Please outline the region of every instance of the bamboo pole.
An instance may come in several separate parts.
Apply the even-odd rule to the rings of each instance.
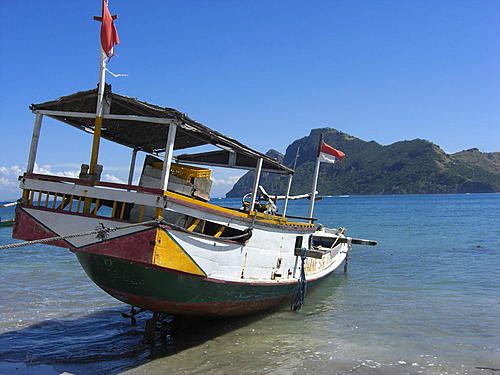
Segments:
[[[255,174],[254,183],[252,191],[251,202],[249,212],[251,212],[254,210],[255,204],[257,197],[257,192],[262,168],[263,160],[262,158],[259,158],[257,164],[257,168]]]
[[[43,115],[41,114],[36,114],[33,131],[32,139],[30,149],[27,166],[27,173],[33,173],[35,162],[37,150],[39,139],[41,126]]]

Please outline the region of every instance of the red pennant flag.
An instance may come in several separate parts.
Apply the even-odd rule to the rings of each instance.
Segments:
[[[320,148],[320,152],[319,157],[321,161],[327,162],[334,163],[336,157],[340,162],[345,156],[345,154],[341,151],[334,148],[324,142],[322,142]]]
[[[113,48],[114,45],[119,44],[119,40],[117,31],[114,24],[113,19],[109,11],[106,0],[103,0],[102,9],[102,20],[100,36],[101,40],[101,45],[103,50],[109,59],[114,55]]]

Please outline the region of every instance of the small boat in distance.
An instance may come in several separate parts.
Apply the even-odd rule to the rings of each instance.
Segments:
[[[12,218],[6,219],[2,219],[2,217],[0,217],[0,227],[6,227],[13,226],[14,222],[14,219]],[[5,208],[11,207],[16,205],[18,203],[16,202],[11,202],[9,203],[5,203],[0,205],[0,209]]]
[[[14,219],[1,219],[0,217],[0,227],[4,227],[13,226],[14,222]]]

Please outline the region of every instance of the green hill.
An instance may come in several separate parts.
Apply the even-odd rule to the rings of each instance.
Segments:
[[[332,128],[312,129],[309,135],[295,141],[288,146],[284,156],[275,150],[269,150],[268,155],[278,159],[283,158],[283,163],[292,168],[299,147],[299,152],[292,187],[292,194],[300,194],[310,191],[319,138],[322,132],[325,137],[325,142],[345,152],[346,156],[343,161],[333,164],[322,163],[318,185],[318,190],[321,195],[350,194],[404,194],[500,192],[500,153],[482,153],[476,149],[467,150],[452,154],[447,154],[438,146],[426,140],[418,139],[397,142],[387,146],[383,146],[373,141],[365,141]],[[261,183],[270,194],[283,194],[286,190],[286,177],[266,173],[261,176]],[[251,190],[253,181],[254,172],[248,172],[238,180],[234,186],[225,196],[229,197],[240,197]]]

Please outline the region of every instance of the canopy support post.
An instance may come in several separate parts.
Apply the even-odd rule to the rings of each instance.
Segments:
[[[130,165],[128,179],[128,185],[132,185],[134,172],[135,168],[136,158],[138,150],[137,148],[134,148],[132,152],[131,162]]]
[[[35,119],[31,144],[29,154],[26,173],[33,173],[34,169],[35,162],[39,139],[43,115],[38,113],[37,112]]]
[[[173,156],[174,146],[176,134],[177,125],[174,123],[169,125],[169,128],[167,137],[165,153],[162,171],[161,181],[162,185],[161,188],[164,192],[168,190],[168,183],[171,165]],[[157,208],[156,217],[159,218],[163,216],[163,211],[161,208]]]
[[[283,212],[282,217],[285,217],[290,193],[293,176],[293,174],[290,174],[289,176],[287,189],[285,198]]]
[[[162,171],[162,176],[161,178],[162,184],[161,188],[166,191],[168,186],[169,174],[173,156],[174,145],[177,125],[172,123],[169,128],[166,145],[164,160]]]
[[[263,162],[263,158],[259,158],[257,164],[257,168],[255,174],[253,189],[252,190],[251,203],[249,211],[252,212],[254,211],[257,194],[261,172]]]

